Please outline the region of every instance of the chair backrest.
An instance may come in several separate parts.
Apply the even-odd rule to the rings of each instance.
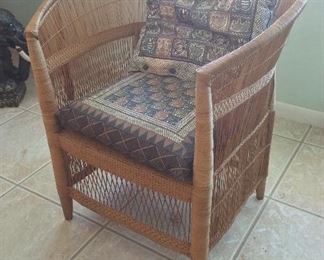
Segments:
[[[37,39],[40,49],[37,57],[43,56],[45,61],[58,107],[62,107],[71,100],[76,99],[104,87],[108,84],[118,80],[120,75],[125,71],[132,55],[132,51],[138,39],[139,32],[146,18],[145,0],[46,0],[39,8],[26,29],[27,39]]]

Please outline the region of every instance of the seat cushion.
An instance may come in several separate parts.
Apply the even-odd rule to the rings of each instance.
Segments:
[[[110,86],[96,94],[70,104],[60,110],[58,116],[62,127],[74,130],[98,141],[114,150],[132,158],[137,161],[175,178],[182,181],[191,181],[192,175],[194,144],[194,108],[195,88],[192,82],[185,82],[171,76],[161,76],[139,72],[131,75],[114,85]]]

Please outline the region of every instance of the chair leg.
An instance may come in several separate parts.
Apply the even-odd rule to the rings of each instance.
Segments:
[[[56,113],[58,110],[57,104],[55,100],[55,96],[47,68],[46,61],[41,48],[40,42],[33,37],[29,37],[28,44],[30,50],[30,54],[33,72],[35,77],[37,88],[37,92],[42,113],[43,120],[46,132],[47,139],[52,161],[56,185],[60,199],[64,215],[66,220],[71,220],[73,216],[73,201],[68,192],[69,182],[69,178],[66,169],[64,155],[61,149],[58,134],[61,130],[57,120]]]
[[[190,251],[192,260],[207,260],[209,251],[211,213],[212,203],[213,179],[214,169],[214,145],[213,126],[214,122],[213,115],[212,97],[211,88],[207,88],[206,86],[208,79],[203,76],[200,79],[198,76],[196,83],[196,109],[196,121],[195,144],[193,178],[192,202],[191,215],[191,246]]]
[[[211,212],[211,192],[206,189],[204,190],[194,189],[193,193],[192,206],[192,221],[191,225],[192,230],[191,253],[191,260],[207,260],[209,251],[210,220]]]
[[[62,152],[60,148],[51,148],[51,153],[53,165],[55,179],[57,190],[60,200],[64,216],[66,220],[71,220],[73,217],[73,200],[68,193],[68,189],[69,185],[68,176],[65,166],[65,161]]]
[[[256,196],[257,200],[263,200],[264,198],[266,183],[266,178],[260,182],[256,189]]]
[[[64,216],[66,220],[72,220],[73,216],[73,201],[71,197],[63,197],[59,196],[63,212]]]

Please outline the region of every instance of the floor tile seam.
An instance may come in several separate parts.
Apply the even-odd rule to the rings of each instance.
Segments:
[[[157,252],[148,247],[144,246],[136,241],[134,241],[123,235],[115,231],[110,229],[103,226],[99,229],[99,230],[81,245],[73,254],[70,258],[70,260],[72,260],[76,259],[77,256],[85,250],[98,235],[105,230],[109,231],[121,237],[126,240],[136,244],[137,245],[153,253],[169,260],[172,260]]]
[[[235,255],[236,255],[237,250],[239,250],[240,246],[245,240],[246,239],[245,237],[247,236],[250,229],[254,223],[259,217],[259,212],[261,215],[261,211],[264,206],[265,208],[265,205],[267,202],[269,198],[266,196],[264,196],[264,202],[256,213],[252,220],[252,221],[248,227],[247,231],[244,233],[238,244],[235,248],[230,258],[232,260],[233,260]]]
[[[298,139],[282,135],[275,133],[273,133],[273,136],[280,137],[290,141],[292,141],[300,143],[302,141],[303,137],[300,139]]]
[[[116,230],[112,228],[109,225],[105,227],[105,229],[118,235],[119,236],[123,237],[123,238],[136,244],[143,248],[144,248],[158,255],[167,259],[172,260],[166,255],[162,253],[157,251],[149,246],[139,242],[136,240],[130,237],[129,237],[121,232],[119,232]]]
[[[293,153],[289,159],[287,163],[279,177],[272,189],[270,193],[268,195],[271,199],[272,197],[276,191],[281,182],[289,168],[299,152],[304,143],[303,142],[305,139],[307,135],[311,128],[312,127],[309,127],[305,135],[301,141],[297,146]]]
[[[109,229],[109,224],[111,224],[111,221],[108,220],[108,223],[102,224],[96,221],[95,221],[88,217],[78,212],[74,211],[73,213],[101,227],[100,231],[101,230],[106,229],[115,233],[132,242],[134,242],[142,247],[147,249],[152,252],[161,256],[168,259],[169,258],[165,255],[158,252],[153,249],[138,242],[110,228]],[[20,188],[37,196],[43,199],[52,203],[61,208],[61,204],[54,200],[36,191],[25,186],[20,184],[16,184],[15,186]],[[70,258],[73,259],[75,258]]]
[[[42,115],[39,113],[34,111],[28,110],[25,111],[28,112],[29,112],[33,114],[41,117]]]
[[[57,201],[46,196],[26,186],[19,184],[17,184],[16,187],[21,189],[34,195],[38,197],[54,204],[60,208],[62,208],[61,204]],[[92,219],[85,215],[74,210],[73,209],[73,214],[74,214],[87,220],[94,224],[95,224],[101,227],[103,227],[108,223],[103,224]]]
[[[0,174],[0,179],[1,179],[14,185],[17,185],[17,183],[10,179],[4,176],[1,176]]]
[[[232,259],[237,259],[247,241],[251,234],[254,228],[259,221],[264,211],[269,203],[270,199],[267,199],[267,200],[262,207],[258,213],[257,216],[251,225],[241,241],[241,242],[237,249],[235,253],[233,254]],[[297,147],[288,161],[281,175],[274,186],[268,197],[272,198],[272,196],[289,167],[291,163],[294,159],[298,153],[298,152],[302,146],[303,142],[311,128],[311,126],[309,126],[309,127],[301,141],[299,143]]]
[[[25,110],[26,111],[28,111],[34,107],[38,104],[40,104],[36,101],[37,102],[29,106],[26,106],[22,105],[18,108]]]
[[[85,241],[79,248],[75,250],[71,257],[68,259],[72,260],[76,258],[92,241],[104,230],[104,228],[102,225],[98,230]]]
[[[314,127],[311,125],[310,124],[306,132],[300,142],[304,143],[306,139],[311,131],[311,129]]]
[[[20,111],[15,115],[4,121],[0,123],[0,127],[1,127],[14,119],[20,115],[21,115],[26,112],[27,112],[26,110],[20,108],[18,108],[22,110]]]
[[[42,116],[42,114],[40,112],[32,111],[33,108],[36,107],[37,104],[34,105],[27,109],[24,109],[24,110],[32,113],[37,115]]]
[[[2,198],[7,194],[16,188],[16,185],[14,185],[7,190],[1,194],[0,195],[0,205],[1,203],[1,198]]]
[[[270,200],[277,202],[284,205],[295,209],[303,212],[314,216],[320,218],[324,220],[324,216],[321,215],[313,212],[309,210],[305,209],[291,203],[287,202],[284,201],[276,198],[273,198],[269,197]]]
[[[47,161],[38,168],[30,173],[30,174],[16,183],[19,185],[20,185],[24,183],[33,177],[43,169],[49,165],[51,164],[51,159],[50,159]]]
[[[231,258],[232,259],[237,259],[243,248],[250,236],[254,228],[258,222],[268,204],[270,200],[267,198],[265,202],[261,207],[256,216],[241,240],[240,239],[240,243],[233,254]]]
[[[312,125],[308,125],[307,123],[307,128],[301,137],[301,138],[298,139],[298,138],[291,137],[285,136],[279,133],[277,133],[274,131],[273,130],[273,135],[280,137],[282,137],[289,140],[298,142],[302,142],[302,139],[303,141],[306,137],[310,129],[311,127],[312,129]]]
[[[320,145],[315,143],[311,143],[307,141],[307,139],[310,135],[312,130],[313,130],[314,126],[311,126],[311,128],[307,135],[306,135],[303,143],[309,145],[314,146],[319,148],[324,149],[324,145]]]
[[[110,228],[109,229],[109,225],[112,222],[108,220],[108,222],[104,224],[99,223],[85,216],[84,215],[74,211],[73,213],[83,218],[100,227],[98,231],[81,246],[75,252],[70,259],[75,259],[76,256],[86,248],[88,244],[90,244],[93,239],[103,230],[108,230],[122,237],[127,240],[132,242],[145,249],[148,250],[153,253],[165,258],[169,260],[172,260],[165,255],[157,251],[150,247],[136,241],[129,237]],[[56,201],[43,195],[42,194],[31,189],[25,186],[24,185],[11,183],[13,186],[5,192],[2,194],[0,194],[0,199],[10,192],[17,188],[19,188],[38,197],[51,203],[60,208],[61,208],[61,204]],[[0,176],[1,179],[5,179],[3,178]]]
[[[0,179],[2,179],[14,185],[19,185],[23,183],[32,177],[36,174],[41,170],[47,166],[47,165],[51,163],[51,160],[50,160],[46,162],[38,168],[30,173],[30,174],[21,180],[17,182],[9,178],[2,175],[0,175]]]
[[[290,154],[284,165],[283,169],[281,170],[277,179],[271,188],[269,192],[265,191],[265,196],[269,196],[268,197],[274,192],[277,187],[278,182],[280,182],[283,176],[289,167],[294,158],[301,147],[302,147],[303,143],[299,142],[298,142],[291,153]]]
[[[316,144],[304,142],[304,143],[301,144],[306,145],[321,149],[324,149],[324,146]]]

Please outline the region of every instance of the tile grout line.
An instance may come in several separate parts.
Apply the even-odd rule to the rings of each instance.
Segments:
[[[318,214],[305,209],[299,207],[292,204],[286,202],[279,199],[268,197],[269,199],[279,203],[298,210],[300,211],[304,211],[303,212],[314,216],[319,218],[324,219],[324,216]]]
[[[28,112],[33,114],[36,115],[40,116],[42,115],[38,113],[30,110],[28,110],[36,105],[34,105],[29,108],[18,107],[18,109],[22,110],[20,111],[15,115],[4,121],[0,123],[0,127],[15,119],[19,116],[23,114],[24,113]]]
[[[44,168],[51,163],[51,162],[50,158],[49,161],[46,162],[37,168],[35,169],[37,170],[32,171],[29,175],[17,182],[14,181],[6,177],[0,175],[0,179],[2,179],[16,186],[17,185],[21,184],[26,181],[32,177]]]
[[[32,115],[36,115],[40,117],[42,116],[42,115],[36,112],[28,110],[24,111],[27,112],[34,114]]]
[[[127,237],[127,236],[111,228],[110,225],[113,221],[108,219],[109,221],[104,225],[104,229],[107,230],[108,230],[120,236],[129,241],[133,242],[138,245],[150,251],[155,253],[156,254],[168,259],[168,260],[172,260],[173,259],[169,259],[168,256],[165,255],[157,251],[156,251],[152,248],[143,244],[138,243],[137,241],[132,239],[131,237]],[[129,202],[125,204],[127,205],[122,206],[124,207],[123,208],[127,206],[130,202]]]
[[[297,154],[300,150],[303,145],[306,138],[312,127],[310,125],[309,127],[298,145],[292,156],[289,160],[287,164],[282,173],[276,182],[268,196],[271,198],[273,198],[272,197],[280,183],[284,176],[290,166],[292,162],[295,158]]]
[[[273,136],[283,138],[287,140],[288,140],[300,143],[302,141],[300,140],[289,137],[278,134],[273,133]]]
[[[29,175],[17,182],[17,185],[19,185],[23,183],[31,178],[41,171],[43,169],[49,165],[51,164],[51,159],[50,159],[38,168],[30,173],[30,175]]]
[[[0,199],[7,194],[16,188],[19,188],[32,194],[51,203],[52,203],[61,208],[61,204],[54,200],[45,196],[42,194],[27,187],[22,184],[31,178],[44,168],[51,163],[51,160],[46,163],[33,172],[28,176],[17,183],[13,181],[2,176],[0,176],[0,179],[2,179],[12,184],[13,186],[8,190],[2,194],[0,195]],[[145,245],[140,243],[135,240],[120,233],[108,227],[111,222],[109,218],[107,223],[102,224],[82,214],[75,211],[73,211],[73,214],[75,214],[101,227],[100,228],[100,229],[97,233],[104,229],[108,230],[122,237],[127,240],[132,242],[145,249],[151,252],[169,260],[173,260],[167,256]],[[78,250],[78,252],[73,254],[71,260],[75,258],[93,239],[91,239],[91,241]]]
[[[38,112],[32,111],[31,109],[37,106],[35,105],[33,105],[33,106],[27,109],[24,110],[31,113],[32,113],[41,117],[42,117],[42,114]]]
[[[324,146],[319,145],[305,142],[302,144],[310,146],[315,148],[324,149]]]
[[[264,211],[273,195],[286,172],[295,158],[300,149],[304,143],[303,143],[306,138],[312,127],[313,126],[309,126],[303,137],[299,143],[293,154],[289,160],[281,175],[272,189],[270,193],[266,202],[262,206],[255,219],[250,226],[248,230],[241,241],[241,242],[236,251],[232,256],[231,258],[233,259],[237,259],[248,239],[254,228],[255,227]]]
[[[37,101],[33,104],[32,104],[29,106],[28,107],[22,106],[20,108],[26,111],[28,111],[33,108],[37,106],[39,104],[37,95],[36,94],[36,99]]]
[[[14,185],[18,184],[13,181],[9,179],[7,179],[7,178],[0,175],[0,179],[1,179],[10,183]]]
[[[139,242],[132,238],[127,236],[127,235],[121,233],[109,227],[109,225],[108,224],[105,228],[105,229],[118,235],[119,236],[123,237],[123,238],[136,244],[141,247],[146,249],[152,252],[169,260],[173,260],[167,256],[160,252],[159,252],[148,246]],[[139,233],[134,232],[137,234]]]
[[[0,179],[2,179],[12,184],[13,186],[8,190],[2,194],[0,194],[0,199],[16,188],[19,188],[32,194],[40,198],[52,203],[61,208],[62,207],[60,203],[52,199],[45,196],[40,193],[29,188],[23,185],[21,184],[23,183],[16,183],[1,176],[0,175]],[[105,223],[103,224],[92,219],[85,215],[74,210],[73,213],[91,222],[100,226],[100,227],[104,227],[110,223],[111,222]]]
[[[13,186],[8,189],[8,190],[1,194],[0,195],[0,199],[10,192],[16,188],[16,187],[14,184]]]
[[[307,139],[310,135],[310,133],[313,129],[315,127],[311,125],[311,127],[307,134],[303,140],[303,142],[304,144],[312,146],[318,148],[324,149],[324,145],[322,145],[314,143],[307,142],[306,138]]]
[[[36,104],[32,105],[31,106],[27,108],[23,107],[16,107],[21,110],[22,111],[20,111],[15,115],[8,119],[3,122],[0,123],[0,127],[9,122],[15,119],[19,116],[26,112],[29,112],[33,114],[41,116],[42,115],[38,113],[30,110],[32,108],[38,104],[37,102]]]
[[[101,226],[103,227],[99,227],[101,228],[96,232],[80,246],[72,255],[69,259],[69,260],[73,260],[74,259],[89,245],[99,234],[100,233],[104,230],[104,226]]]
[[[138,242],[124,235],[119,233],[112,229],[108,227],[111,222],[108,218],[108,222],[103,224],[102,224],[82,214],[75,211],[73,211],[73,214],[75,214],[99,226],[100,228],[95,234],[93,238],[90,238],[91,240],[87,242],[76,251],[79,251],[75,253],[72,255],[71,260],[75,258],[95,237],[97,233],[98,234],[103,230],[108,230],[122,237],[127,240],[132,242],[143,248],[152,252],[169,260],[171,260],[166,256],[145,245],[141,244]],[[61,204],[56,201],[45,196],[27,187],[20,184],[16,184],[15,186],[10,189],[10,191],[14,189],[15,188],[20,188],[37,196],[47,201],[52,203],[61,208]],[[7,190],[6,194],[9,192]],[[0,199],[2,196],[1,194]]]
[[[252,225],[257,219],[260,212],[264,206],[266,202],[268,199],[269,198],[265,196],[264,199],[259,201],[255,198],[256,201],[263,204],[260,205],[260,207],[257,211],[255,216],[253,217],[252,218],[252,222],[249,226],[248,224],[248,229],[246,230],[249,230]],[[232,260],[233,260],[233,258],[236,252],[239,248],[240,244],[243,243],[245,235],[248,232],[246,232],[240,240],[238,244],[234,249],[232,254],[231,255],[229,259]],[[250,197],[253,196],[252,194]]]
[[[140,243],[130,237],[127,236],[115,230],[108,226],[114,221],[108,219],[108,221],[107,223],[103,225],[103,229],[114,233],[115,234],[122,237],[127,240],[138,245],[139,246],[146,249],[147,250],[151,252],[169,260],[173,260],[167,256],[159,252],[154,250],[154,249],[150,247]],[[80,252],[74,254],[72,259],[76,257],[83,249],[79,251]],[[83,247],[85,248],[88,244]]]
[[[15,115],[1,123],[0,122],[0,127],[6,124],[10,121],[12,121],[12,120],[26,112],[24,109],[18,108],[22,111],[20,111]]]
[[[62,208],[61,204],[58,202],[41,194],[41,193],[35,191],[25,186],[18,184],[15,186],[18,188],[20,188],[37,196],[47,201],[52,203],[61,208]],[[73,209],[73,214],[74,214],[87,220],[101,227],[103,227],[107,224],[106,223],[102,224],[74,210]]]
[[[238,256],[245,244],[251,233],[258,221],[264,210],[268,204],[269,202],[269,198],[266,198],[266,200],[257,213],[255,218],[254,218],[247,231],[244,235],[235,251],[232,255],[230,259],[233,260],[233,259],[237,259]]]
[[[106,230],[115,234],[121,237],[126,240],[131,242],[151,252],[164,258],[168,260],[173,260],[158,252],[156,251],[128,237],[124,235],[119,233],[114,230],[107,227],[108,223],[107,224],[103,226],[92,236],[82,245],[81,245],[79,249],[77,249],[69,259],[69,260],[73,260],[74,259],[96,238],[102,231]]]
[[[317,144],[308,142],[306,140],[309,135],[310,131],[312,130],[313,126],[310,125],[311,130],[307,129],[306,134],[306,136],[305,136],[300,140],[285,136],[279,134],[275,134],[274,132],[273,136],[274,136],[286,139],[292,141],[300,143],[301,142],[308,145],[319,148],[324,149],[324,146],[322,145]]]
[[[303,135],[303,136],[300,140],[290,137],[289,137],[282,135],[273,133],[273,136],[279,137],[292,141],[298,142],[298,143],[302,142],[303,139],[305,134],[308,133],[308,128],[307,129]],[[307,126],[309,127],[311,126]]]
[[[282,170],[283,171],[279,174],[278,178],[268,192],[267,194],[265,191],[265,197],[269,197],[270,199],[270,195],[273,194],[277,187],[277,184],[279,184],[283,176],[288,169],[291,163],[295,156],[298,152],[300,148],[303,144],[302,142],[298,142],[294,141],[297,143],[294,148],[291,154],[288,158],[287,162],[285,166]]]

